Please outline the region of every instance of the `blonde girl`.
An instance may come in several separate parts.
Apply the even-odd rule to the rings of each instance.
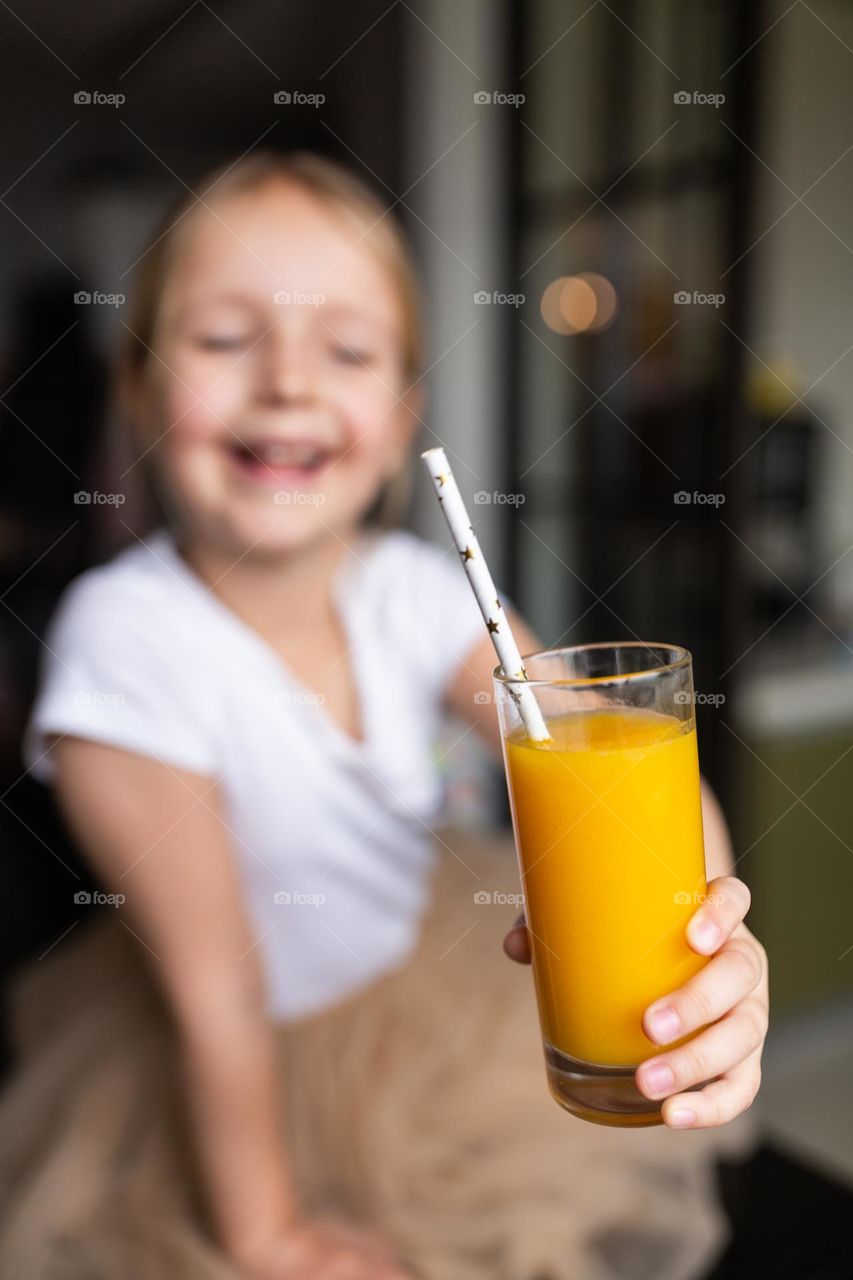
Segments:
[[[122,412],[131,420],[136,467],[147,471],[169,523],[72,585],[51,628],[27,749],[34,772],[54,788],[71,829],[105,887],[125,895],[121,933],[148,965],[167,1015],[200,1208],[196,1275],[241,1274],[259,1280],[389,1280],[402,1277],[513,1276],[548,1196],[541,1193],[525,1223],[512,1216],[527,1161],[548,1166],[555,1212],[580,1138],[548,1100],[542,1122],[522,1133],[510,1107],[481,1117],[480,1135],[457,1164],[461,1189],[487,1143],[496,1141],[486,1172],[503,1181],[507,1228],[462,1220],[443,1188],[407,1216],[381,1209],[404,1143],[459,1142],[485,1080],[500,1081],[501,1061],[457,1063],[423,1133],[406,1137],[371,1124],[366,1095],[348,1096],[347,1042],[319,1036],[330,1019],[350,1017],[351,1035],[375,1019],[377,1002],[404,991],[429,910],[440,791],[430,755],[439,718],[451,710],[497,750],[495,712],[474,695],[488,686],[495,658],[459,567],[450,555],[377,521],[399,485],[423,411],[423,363],[414,272],[392,217],[352,174],[315,155],[255,155],[210,176],[159,230],[143,260],[116,380]],[[642,1065],[637,1079],[648,1096],[663,1097],[667,1126],[716,1127],[746,1109],[756,1092],[767,1005],[764,954],[743,923],[749,893],[732,877],[726,831],[711,798],[705,798],[709,871],[722,879],[691,922],[690,944],[715,958],[697,978],[647,1011],[647,1031],[660,1045],[712,1023],[692,1040]],[[426,981],[419,1009],[401,995],[370,1065],[375,1086],[390,1091],[424,1064],[404,1038],[430,1016]],[[320,1038],[313,1074],[326,1080],[308,1135],[298,1138],[301,1097],[287,1093],[275,1036],[288,1027]],[[499,962],[496,980],[482,970],[482,998],[498,1018],[501,982],[514,992],[524,971]],[[524,1059],[534,1064],[517,1101],[545,1093],[534,1030]],[[538,1232],[552,1275],[564,1274],[566,1242]],[[306,1194],[308,1162],[325,1150],[325,1193]],[[467,952],[449,946],[432,964],[443,981]],[[542,647],[520,617],[512,616],[522,652]],[[335,1148],[322,1135],[330,1116],[351,1128]],[[32,1196],[18,1207],[35,1213],[38,1172],[21,1157]],[[527,959],[523,927],[506,939],[512,957]],[[451,1035],[425,1053],[452,1062]],[[128,1255],[123,1274],[141,1275],[141,1263]]]

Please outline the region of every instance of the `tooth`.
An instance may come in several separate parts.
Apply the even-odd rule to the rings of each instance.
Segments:
[[[324,451],[320,448],[306,443],[283,442],[259,443],[251,448],[250,452],[263,461],[271,465],[285,466],[310,467],[318,465],[324,455]]]

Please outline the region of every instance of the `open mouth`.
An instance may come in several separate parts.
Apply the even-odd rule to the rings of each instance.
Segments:
[[[228,446],[228,450],[243,475],[260,483],[283,484],[312,483],[321,473],[333,458],[333,449],[307,439],[286,440],[267,438],[258,438],[248,441],[235,441]]]

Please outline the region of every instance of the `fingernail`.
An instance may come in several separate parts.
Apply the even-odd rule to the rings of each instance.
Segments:
[[[650,1026],[654,1040],[664,1044],[669,1043],[678,1038],[681,1033],[682,1027],[681,1021],[675,1009],[670,1006],[666,1006],[655,1011],[650,1017]]]
[[[684,1108],[678,1108],[673,1111],[669,1118],[670,1127],[681,1128],[689,1127],[695,1123],[696,1119],[696,1115],[694,1111]]]
[[[674,1075],[671,1069],[664,1063],[658,1063],[646,1069],[643,1074],[646,1087],[655,1094],[669,1092],[675,1087]]]
[[[693,942],[700,950],[709,952],[715,950],[719,945],[722,939],[722,931],[717,924],[709,920],[700,920],[691,931],[691,935]]]

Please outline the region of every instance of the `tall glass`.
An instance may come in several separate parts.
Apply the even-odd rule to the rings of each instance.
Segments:
[[[641,1126],[661,1123],[660,1103],[647,1100],[636,1087],[633,1073],[639,1063],[662,1049],[644,1034],[640,1020],[647,1005],[683,984],[708,961],[688,948],[686,922],[707,893],[691,656],[677,645],[630,643],[588,645],[546,651],[524,658],[528,679],[552,737],[545,743],[529,740],[514,695],[520,682],[496,671],[494,679],[550,1091],[559,1104],[580,1118],[610,1125]]]

